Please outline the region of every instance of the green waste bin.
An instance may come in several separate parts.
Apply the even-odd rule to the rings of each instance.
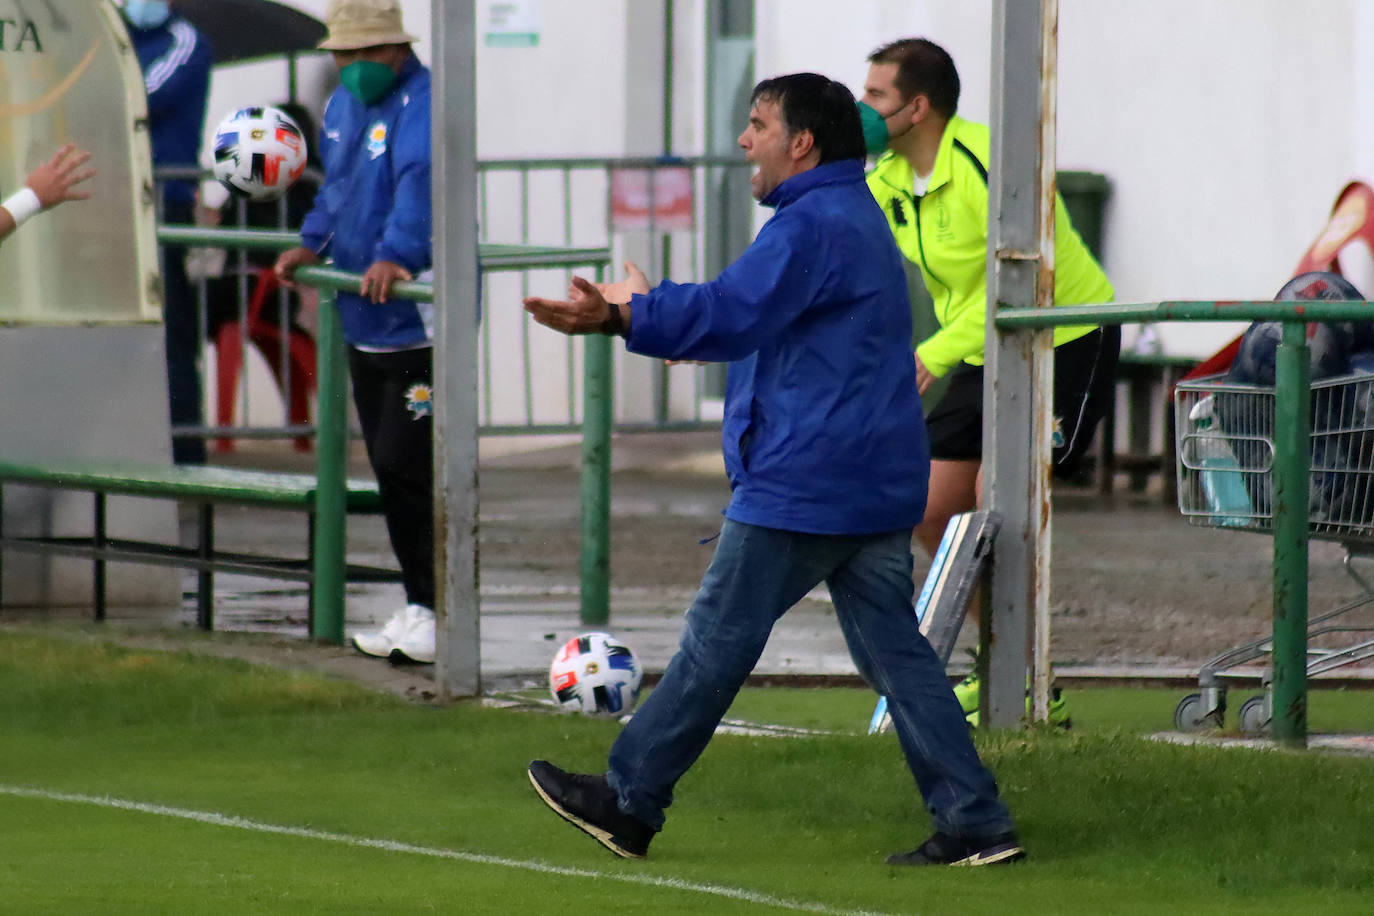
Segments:
[[[1106,176],[1098,173],[1082,171],[1059,171],[1057,175],[1057,188],[1065,203],[1072,224],[1094,257],[1101,263],[1102,257],[1102,233],[1104,208],[1110,193],[1110,182]]]

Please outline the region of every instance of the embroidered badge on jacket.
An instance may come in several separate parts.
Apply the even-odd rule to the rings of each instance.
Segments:
[[[367,148],[370,158],[375,160],[386,152],[388,132],[387,125],[380,121],[369,127],[367,139]]]
[[[428,384],[418,383],[413,385],[405,392],[406,408],[412,415],[412,419],[416,420],[433,415],[433,394],[432,389]]]

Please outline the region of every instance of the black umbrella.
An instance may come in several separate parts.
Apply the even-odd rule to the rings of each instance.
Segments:
[[[192,23],[212,44],[214,64],[226,64],[259,58],[281,56],[314,49],[325,37],[327,30],[324,24],[310,15],[271,0],[177,0],[173,9]]]

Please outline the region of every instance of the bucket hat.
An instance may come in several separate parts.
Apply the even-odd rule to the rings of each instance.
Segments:
[[[330,0],[325,14],[328,36],[318,45],[320,49],[334,51],[354,50],[382,45],[411,43],[419,40],[404,31],[399,0]]]

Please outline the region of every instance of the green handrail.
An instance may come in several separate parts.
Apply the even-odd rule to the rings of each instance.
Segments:
[[[479,263],[484,272],[545,268],[598,266],[609,263],[610,251],[607,247],[581,247],[575,248],[527,245],[485,244],[479,246]],[[226,247],[268,251],[283,251],[301,245],[300,236],[296,233],[276,230],[224,229],[188,225],[166,224],[159,226],[157,233],[160,242],[182,246]],[[322,273],[320,282],[340,291],[357,291],[358,276],[341,271],[331,271],[326,275]],[[406,298],[427,302],[432,302],[432,289],[429,284],[418,283],[396,287],[398,294],[404,289]]]
[[[1272,479],[1274,496],[1273,529],[1272,713],[1271,734],[1281,744],[1304,748],[1307,740],[1307,683],[1306,678],[1309,554],[1310,426],[1310,369],[1305,324],[1312,321],[1371,320],[1374,303],[1363,301],[1200,301],[1060,306],[1049,308],[998,308],[993,321],[999,329],[1009,330],[1042,328],[1078,324],[1117,324],[1125,322],[1188,321],[1278,321],[1283,323],[1283,335],[1276,354],[1274,453]]]
[[[224,229],[191,225],[164,224],[158,226],[157,235],[159,242],[173,245],[236,248],[252,250],[283,251],[301,245],[300,234],[286,231],[239,229]]]
[[[317,385],[319,406],[316,431],[317,483],[312,558],[310,636],[323,642],[344,643],[344,594],[346,582],[346,486],[348,381],[344,341],[335,303],[338,292],[358,293],[362,276],[323,265],[298,268],[295,281],[322,291],[317,333]],[[581,581],[582,623],[605,623],[609,617],[609,523],[610,441],[613,393],[610,340],[596,335],[587,338],[584,380],[582,491],[583,501]],[[479,245],[479,265],[484,271],[593,266],[599,282],[611,256],[608,248],[556,248],[537,246]],[[261,230],[234,230],[166,224],[158,228],[159,241],[170,244],[283,251],[301,244],[297,233]],[[404,282],[392,286],[394,296],[421,302],[434,302],[433,285],[421,282]]]
[[[1003,306],[996,312],[995,325],[1002,329],[1039,328],[1079,324],[1149,323],[1174,320],[1191,321],[1279,321],[1288,320],[1319,321],[1370,320],[1374,315],[1374,303],[1355,301],[1313,301],[1291,302],[1267,300],[1261,301],[1189,300],[1145,303],[1120,303],[1089,305],[1057,306],[1050,308],[1015,308]]]

